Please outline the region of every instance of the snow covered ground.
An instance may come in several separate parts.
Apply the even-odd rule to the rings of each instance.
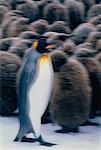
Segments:
[[[34,143],[25,143],[13,142],[13,140],[15,137],[17,133],[19,126],[18,119],[15,117],[0,117],[0,150],[101,150],[101,126],[91,126],[81,127],[80,126],[80,131],[79,133],[75,133],[63,134],[53,132],[55,131],[55,130],[60,128],[60,127],[55,125],[49,124],[42,125],[42,133],[44,137],[45,140],[49,142],[55,143],[58,145],[51,147],[40,146],[38,142]],[[96,117],[94,121],[96,121],[100,123],[100,125],[101,125],[101,119],[100,117]]]

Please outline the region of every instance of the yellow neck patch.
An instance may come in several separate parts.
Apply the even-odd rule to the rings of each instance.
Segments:
[[[45,54],[41,56],[40,61],[44,62],[49,60],[49,56],[46,54]]]
[[[33,48],[36,49],[38,46],[38,41],[35,41],[33,44]]]
[[[46,54],[45,54],[41,56],[39,62],[39,63],[41,66],[41,67],[47,63],[51,63],[51,61],[50,57]]]

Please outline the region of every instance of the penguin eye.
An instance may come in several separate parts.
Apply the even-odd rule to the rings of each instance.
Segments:
[[[33,44],[33,48],[36,49],[38,46],[38,41],[35,41]]]

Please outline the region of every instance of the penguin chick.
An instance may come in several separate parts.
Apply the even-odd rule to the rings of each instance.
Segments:
[[[63,50],[66,54],[70,56],[74,54],[73,53],[76,51],[76,46],[74,42],[73,41],[69,39],[70,40],[67,39],[63,44]]]
[[[4,38],[0,40],[0,51],[8,51],[9,47],[11,46],[14,39],[17,39],[15,38]]]
[[[49,100],[51,92],[53,80],[53,72],[51,60],[47,53],[45,54],[52,45],[49,45],[49,44],[46,39],[47,38],[40,38],[38,41],[34,42],[34,43],[25,56],[21,69],[19,73],[18,80],[18,101],[19,115],[20,127],[17,135],[15,139],[15,141],[23,141],[23,140],[27,142],[29,141],[29,139],[25,137],[28,133],[33,133],[36,139],[32,139],[33,142],[36,141],[40,142],[41,145],[50,146],[54,145],[55,144],[45,142],[43,139],[43,137],[41,135],[41,118],[43,115],[49,102]],[[47,83],[45,87],[44,85],[45,81]]]
[[[5,0],[0,0],[0,5],[2,6],[6,6],[4,7],[10,8],[9,5],[9,0],[3,1]]]
[[[39,19],[43,18],[43,11],[45,7],[46,6],[50,3],[54,2],[52,1],[54,0],[41,0],[37,2],[38,10],[38,17]]]
[[[101,52],[99,52],[95,57],[97,61],[101,64]]]
[[[2,34],[2,38],[13,37],[15,37],[19,35],[21,31],[22,32],[24,31],[27,30],[28,23],[28,19],[23,17],[16,16],[15,13],[12,17],[12,13],[10,17],[9,15],[10,15],[9,13],[7,17],[6,15],[4,22],[2,24],[2,31],[1,29]]]
[[[38,33],[31,31],[23,31],[25,32],[21,32],[19,35],[20,38],[28,40],[26,39],[28,39],[33,41],[39,39],[39,37],[40,37]]]
[[[85,8],[85,17],[87,17],[87,13],[89,9],[93,6],[94,6],[95,2],[95,0],[76,0],[82,2],[84,4]]]
[[[67,11],[64,5],[63,5],[58,2],[53,2],[51,3],[46,6],[45,7],[43,11],[43,16],[49,23],[50,24],[51,24],[55,21],[63,21],[67,22],[68,21],[67,12]]]
[[[80,44],[76,46],[76,49],[81,49],[82,48],[92,50],[93,48],[93,43],[86,42],[81,44]]]
[[[5,115],[9,115],[9,114],[14,112],[17,108],[17,100],[16,83],[16,77],[21,66],[21,61],[19,57],[14,54],[8,53],[10,52],[0,51],[0,115],[7,116]]]
[[[28,40],[20,39],[19,42],[15,42],[11,44],[13,45],[9,48],[8,52],[15,54],[20,57],[23,58],[25,53],[27,49],[31,47],[32,43],[32,41]]]
[[[74,30],[79,24],[83,23],[84,19],[84,6],[82,2],[80,2],[73,0],[65,0],[64,2],[64,6],[66,6],[68,16],[69,20],[68,23],[71,30]]]
[[[98,41],[97,39],[96,46],[96,50],[99,52],[101,52],[101,39],[99,39]]]
[[[9,20],[10,18],[15,17],[17,18],[22,17],[23,14],[22,13],[20,10],[13,10],[11,11],[10,11],[6,14],[5,19],[5,20]]]
[[[2,24],[1,33],[1,37],[3,38],[7,38],[12,36],[10,36],[11,32],[10,34],[9,30],[11,27],[12,22],[16,20],[18,18],[14,17],[12,17],[6,20],[4,20],[4,22]]]
[[[65,53],[61,51],[57,50],[55,51],[50,53],[50,55],[52,59],[53,66],[54,72],[59,72],[61,66],[66,63],[67,55],[65,55]]]
[[[60,33],[54,32],[47,32],[42,35],[49,38],[48,39],[48,40],[53,43],[58,47],[61,47],[62,46],[64,41],[72,36],[71,34]],[[55,46],[55,48],[56,48],[56,47]]]
[[[94,57],[98,52],[95,50],[87,48],[80,47],[80,48],[77,47],[76,51],[74,53],[75,56],[80,57]]]
[[[91,108],[90,112],[91,116],[92,117],[96,116],[96,112],[99,111],[101,111],[101,66],[99,62],[94,58],[88,56],[88,57],[77,56],[77,57],[76,59],[84,65],[88,72],[90,81],[90,85],[92,89],[91,95],[92,94]]]
[[[91,32],[85,42],[90,43],[92,43],[93,48],[100,51],[100,48],[97,48],[97,45],[99,46],[98,47],[101,47],[99,45],[101,45],[96,43],[99,42],[97,41],[101,39],[101,32]]]
[[[9,26],[9,30],[8,33],[9,31],[9,36],[12,37],[16,37],[22,32],[27,30],[28,24],[28,19],[23,17],[21,17],[12,22],[10,28]]]
[[[9,11],[7,8],[7,7],[0,5],[0,28],[4,20],[6,15]]]
[[[97,40],[101,39],[101,32],[95,31],[93,32],[91,32],[86,40],[87,43],[92,43],[93,45],[96,44]]]
[[[29,1],[27,0],[26,3],[25,3],[18,5],[16,9],[21,11],[23,15],[23,17],[28,18],[29,22],[30,23],[38,19],[38,8],[35,2],[30,0]]]
[[[98,32],[101,32],[101,24],[100,24],[96,26]]]
[[[93,5],[88,12],[87,19],[88,17],[88,20],[94,17],[101,15],[101,4],[95,4],[97,5]]]
[[[52,97],[50,101],[50,111],[53,121],[58,124],[62,126],[62,130],[56,131],[61,133],[74,132],[78,132],[78,127],[83,123],[89,118],[89,114],[91,98],[90,91],[91,90],[88,84],[89,81],[87,72],[83,65],[76,60],[72,58],[67,58],[66,60],[66,56],[64,53],[55,51],[51,53],[52,63],[53,61],[53,66],[55,73],[53,90]]]
[[[73,36],[70,38],[76,43],[74,44],[78,44],[76,45],[80,44],[84,43],[87,38],[91,32],[96,31],[95,26],[91,25],[93,24],[87,23],[83,23],[79,25],[72,33]]]
[[[43,19],[39,19],[39,20],[32,22],[28,28],[28,30],[34,31],[35,32],[39,34],[42,34],[48,31],[48,22],[47,21]]]
[[[27,1],[25,0],[10,0],[10,6],[12,10],[15,10],[18,5],[23,4]]]
[[[101,24],[101,15],[97,15],[99,16],[96,16],[90,19],[88,22],[96,26]]]
[[[70,27],[69,29],[69,25],[68,27],[67,24],[63,21],[55,21],[53,24],[49,25],[49,31],[51,31],[61,33],[67,33],[67,34],[71,32]]]

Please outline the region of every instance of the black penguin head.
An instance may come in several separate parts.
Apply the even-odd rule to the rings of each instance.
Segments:
[[[47,38],[43,38],[45,37],[41,38],[33,43],[33,48],[39,52],[40,53],[46,53],[50,51],[50,49],[55,48],[53,47],[57,47],[53,44],[48,42]]]

